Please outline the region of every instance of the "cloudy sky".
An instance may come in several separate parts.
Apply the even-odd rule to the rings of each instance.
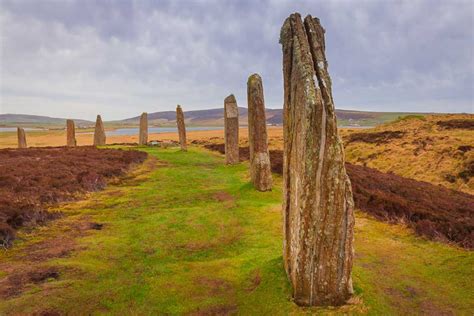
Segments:
[[[246,82],[249,75],[257,71],[263,78],[267,108],[282,108],[282,47],[278,44],[280,28],[285,18],[294,11],[319,17],[326,30],[327,51],[336,107],[344,109],[396,111],[474,112],[474,4],[473,0],[339,1],[235,1],[95,0],[14,0],[0,0],[0,113],[19,113],[92,119],[100,112],[106,120],[135,116],[144,111],[173,110],[179,102],[186,110],[221,107],[227,94],[234,93],[240,106],[246,106]]]

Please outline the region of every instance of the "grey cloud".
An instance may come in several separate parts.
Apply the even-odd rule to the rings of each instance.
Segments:
[[[473,5],[471,1],[300,1],[95,1],[12,1],[2,0],[0,4],[2,46],[0,96],[0,112],[29,113],[93,118],[96,112],[103,113],[106,118],[117,119],[141,112],[173,109],[176,103],[183,104],[186,110],[222,106],[223,98],[230,93],[236,94],[239,105],[246,105],[246,78],[255,71],[263,76],[267,107],[282,107],[281,47],[278,43],[279,30],[285,18],[294,11],[320,17],[327,32],[327,48],[337,107],[386,111],[410,111],[473,112],[474,67],[473,62]]]

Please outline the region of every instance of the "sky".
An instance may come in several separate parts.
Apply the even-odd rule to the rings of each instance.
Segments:
[[[56,0],[0,0],[0,113],[16,113],[90,119],[101,113],[105,120],[121,119],[138,115],[142,112],[173,110],[180,103],[186,111],[222,107],[224,98],[233,92],[240,106],[246,106],[246,84],[249,74],[259,73],[263,80],[266,108],[283,108],[282,55],[279,35],[284,19],[294,12],[319,17],[326,31],[326,46],[336,108],[378,111],[439,112],[474,112],[474,0],[465,0],[294,1],[158,0]]]

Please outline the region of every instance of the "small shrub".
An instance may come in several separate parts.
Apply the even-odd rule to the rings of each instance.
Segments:
[[[409,114],[411,115],[399,116],[394,122],[394,123],[406,121],[411,120],[419,120],[426,121],[426,119],[424,115],[414,114]]]

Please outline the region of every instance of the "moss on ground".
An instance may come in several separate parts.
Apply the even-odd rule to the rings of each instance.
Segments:
[[[75,250],[67,256],[54,258],[37,264],[55,266],[61,270],[59,278],[26,287],[21,295],[0,301],[0,314],[23,314],[46,311],[56,311],[69,314],[224,314],[261,315],[366,313],[376,315],[405,314],[431,314],[435,311],[469,315],[474,309],[474,296],[470,281],[474,264],[474,257],[471,252],[415,237],[404,227],[385,224],[358,213],[356,221],[356,256],[353,275],[356,294],[350,305],[337,308],[299,308],[291,302],[291,290],[282,266],[281,177],[274,176],[275,190],[263,193],[255,191],[249,183],[246,164],[225,166],[221,155],[193,147],[187,152],[171,149],[140,148],[158,160],[152,159],[128,178],[109,186],[106,190],[92,194],[86,200],[62,205],[58,208],[68,215],[46,227],[20,233],[21,241],[11,250],[0,255],[0,276],[8,275],[7,268],[21,263],[31,244],[62,236],[66,238],[72,234],[67,225],[84,219],[104,224],[102,229],[75,237]]]

